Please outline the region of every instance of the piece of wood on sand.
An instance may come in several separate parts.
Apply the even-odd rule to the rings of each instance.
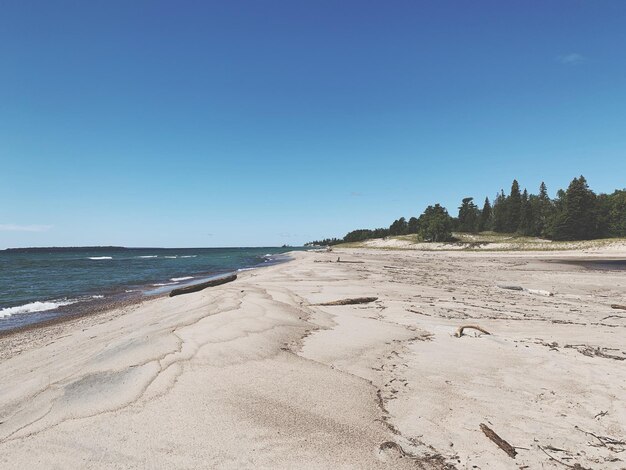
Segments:
[[[486,424],[481,423],[480,428],[485,435],[512,458],[514,459],[517,454],[516,449],[506,441],[499,436],[490,428]]]
[[[206,288],[221,285],[230,282],[234,281],[238,278],[236,274],[232,274],[230,275],[221,277],[209,280],[209,281],[194,284],[174,289],[170,291],[169,296],[171,297],[183,294],[186,294],[195,292],[200,291]]]
[[[613,305],[612,303],[611,308],[614,309],[626,310],[626,305],[614,304]]]
[[[331,306],[346,305],[361,304],[370,303],[378,300],[378,297],[360,297],[356,298],[352,298],[344,299],[328,302],[316,304],[313,305],[320,306]]]
[[[463,331],[466,329],[473,329],[481,332],[487,335],[488,335],[492,334],[488,332],[488,331],[481,327],[477,325],[461,325],[457,330],[455,334],[456,337],[460,337],[463,336]]]

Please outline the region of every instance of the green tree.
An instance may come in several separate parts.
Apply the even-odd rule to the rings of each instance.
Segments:
[[[522,208],[522,200],[518,181],[513,179],[510,195],[506,198],[505,209],[505,232],[516,232],[519,226]]]
[[[467,197],[462,200],[462,204],[459,208],[458,219],[458,230],[462,232],[477,232],[480,215],[478,207],[473,203],[473,197]]]
[[[504,232],[506,229],[506,198],[502,189],[496,196],[494,200],[492,222],[492,229],[497,232]]]
[[[532,207],[528,193],[525,188],[521,197],[521,208],[519,222],[517,229],[517,232],[523,235],[527,236],[533,234],[533,216]]]
[[[566,191],[558,212],[555,217],[553,238],[557,240],[582,240],[594,238],[597,233],[597,225],[598,221],[597,216],[596,195],[590,190],[584,177],[580,175],[580,178],[574,178]]]
[[[492,220],[492,208],[488,197],[486,197],[483,207],[480,213],[479,226],[478,231],[486,231],[491,229]]]
[[[537,197],[532,199],[533,221],[533,235],[538,236],[545,237],[549,236],[549,232],[553,216],[554,216],[554,205],[548,195],[547,188],[544,182],[542,182],[539,189],[539,194]]]
[[[421,236],[425,241],[438,242],[447,241],[452,239],[452,235],[451,233],[453,221],[446,209],[439,204],[435,204],[434,206],[428,206],[424,212],[419,218],[419,232]]]
[[[408,225],[404,217],[401,217],[401,218],[394,221],[389,228],[389,234],[392,235],[403,235],[407,233],[408,233]]]
[[[408,222],[408,233],[410,234],[414,234],[418,233],[419,227],[418,219],[415,217],[411,217]]]
[[[608,200],[609,210],[608,235],[612,237],[626,237],[626,189],[624,190],[617,190],[609,196],[609,202]]]

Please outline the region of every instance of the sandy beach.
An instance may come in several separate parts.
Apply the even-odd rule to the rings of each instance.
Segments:
[[[290,263],[244,272],[237,281],[192,294],[146,301],[140,304],[0,337],[0,468],[337,468],[372,469],[389,468],[482,469],[589,468],[621,469],[626,467],[626,310],[610,308],[614,304],[626,305],[626,271],[603,271],[546,260],[626,257],[622,247],[592,252],[441,252],[359,249],[294,253]],[[514,448],[515,459],[485,435],[482,423]],[[318,305],[357,297],[377,297],[373,302],[349,305]],[[463,325],[479,326],[490,334],[468,329],[460,338],[454,334]]]

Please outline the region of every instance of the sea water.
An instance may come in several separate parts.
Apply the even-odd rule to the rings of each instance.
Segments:
[[[110,301],[159,293],[215,275],[274,264],[289,259],[283,254],[295,248],[199,248],[195,249],[123,248],[65,248],[45,250],[0,250],[0,331],[7,330],[48,320]]]

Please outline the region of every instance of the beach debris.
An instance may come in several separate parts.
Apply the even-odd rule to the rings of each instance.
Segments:
[[[538,289],[527,289],[526,291],[531,294],[537,295],[550,296],[550,297],[554,295],[552,292],[544,290]]]
[[[511,290],[518,291],[523,291],[534,295],[553,296],[555,294],[547,290],[537,289],[533,289],[525,288],[521,286],[517,285],[501,284],[497,284],[496,286],[501,289]]]
[[[523,291],[525,289],[521,286],[515,285],[502,284],[498,284],[497,287],[502,289],[519,291]]]
[[[595,447],[605,447],[613,452],[621,452],[624,450],[621,446],[626,446],[626,442],[625,441],[606,436],[601,436],[596,434],[592,432],[586,431],[582,429],[575,425],[574,428],[583,433],[596,439],[599,444],[588,444]]]
[[[492,335],[488,331],[481,327],[477,325],[463,325],[458,328],[455,334],[456,337],[460,337],[463,336],[463,331],[466,329],[474,329],[483,333],[487,335]]]
[[[359,297],[357,298],[351,298],[338,300],[324,303],[314,304],[312,305],[321,306],[329,306],[348,305],[359,304],[370,303],[378,300],[378,297]]]
[[[238,278],[236,274],[232,274],[230,275],[217,278],[204,282],[198,283],[174,289],[169,293],[170,298],[171,297],[183,294],[191,293],[199,291],[204,289],[210,287],[221,285],[230,282],[234,281]]]
[[[567,344],[563,348],[574,349],[585,356],[592,357],[598,357],[615,360],[622,361],[626,360],[626,355],[618,356],[620,355],[610,354],[604,351],[618,351],[617,349],[611,348],[593,347],[595,346],[584,344]]]
[[[490,428],[486,424],[481,423],[480,428],[485,435],[493,442],[512,458],[515,459],[517,452],[513,446],[499,436]]]
[[[576,463],[572,465],[564,462],[549,454],[543,447],[539,445],[538,448],[546,455],[552,460],[566,467],[571,468],[577,470],[591,470]],[[550,446],[545,447],[548,448],[555,449]],[[558,449],[556,450],[560,451],[562,450]]]
[[[626,310],[626,305],[614,304],[613,305],[612,303],[611,308],[614,309]]]

